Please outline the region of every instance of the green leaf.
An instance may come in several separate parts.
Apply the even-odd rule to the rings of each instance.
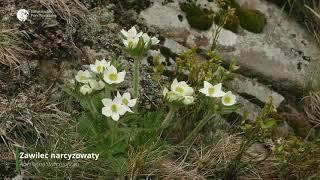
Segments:
[[[268,119],[262,122],[261,124],[261,128],[264,129],[268,129],[274,126],[276,122],[275,121],[275,120],[271,118],[272,119]]]

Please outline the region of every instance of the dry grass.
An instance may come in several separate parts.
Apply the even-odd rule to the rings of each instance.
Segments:
[[[311,1],[313,2],[309,4],[311,5],[305,4],[304,6],[305,10],[304,12],[306,13],[306,17],[308,17],[307,22],[306,20],[306,25],[308,29],[314,36],[317,42],[320,44],[320,1],[316,2],[317,1]]]
[[[311,92],[309,96],[304,97],[304,110],[308,117],[310,122],[314,124],[320,124],[320,91],[318,92]]]
[[[0,94],[0,137],[6,145],[9,150],[14,153],[16,147],[24,149],[29,142],[40,144],[48,137],[60,137],[59,131],[59,127],[66,127],[73,128],[75,123],[71,119],[69,114],[61,111],[57,106],[57,103],[48,99],[49,95],[53,92],[49,89],[43,93],[39,93],[40,89],[37,85],[33,85],[24,91],[19,93],[14,97],[9,97]]]
[[[226,135],[217,142],[211,145],[207,146],[199,145],[201,146],[177,147],[176,152],[170,155],[160,157],[149,162],[150,166],[149,173],[146,173],[150,176],[159,176],[164,179],[192,179],[199,180],[206,179],[209,177],[217,177],[217,174],[220,173],[226,169],[234,157],[237,155],[239,147],[241,143],[241,139],[239,137],[231,135]],[[177,158],[176,154],[177,153],[180,155]]]
[[[51,11],[57,13],[57,15],[67,22],[67,24],[73,27],[76,23],[77,22],[82,21],[86,22],[87,19],[86,16],[89,12],[88,10],[80,1],[76,0],[32,0],[36,3],[39,3],[46,8]]]
[[[17,67],[20,63],[26,59],[26,56],[32,54],[33,52],[30,46],[24,42],[24,39],[28,37],[23,33],[19,31],[16,29],[0,29],[0,64],[3,64],[10,67],[11,68],[13,68]]]

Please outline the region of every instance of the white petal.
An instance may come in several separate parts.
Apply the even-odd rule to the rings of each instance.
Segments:
[[[106,98],[102,99],[102,101],[103,105],[107,107],[111,106],[112,100],[108,98]]]
[[[120,117],[118,113],[113,112],[111,115],[111,117],[114,121],[118,121]]]
[[[137,99],[132,99],[130,100],[129,101],[128,106],[130,107],[134,107],[137,101]]]
[[[166,87],[165,87],[163,91],[163,95],[165,98],[166,95],[169,91]]]
[[[171,91],[174,91],[175,89],[178,85],[178,83],[177,79],[174,79],[173,83],[171,85]]]
[[[188,105],[194,102],[194,98],[191,96],[185,96],[184,100],[183,101],[184,104],[187,105]]]
[[[130,93],[126,92],[127,93],[124,93],[122,97],[127,99],[130,100],[131,98],[131,97]]]
[[[134,37],[139,38],[143,35],[143,32],[140,32]]]
[[[154,37],[152,37],[151,40],[152,44],[155,45],[159,43],[160,42],[158,38]]]
[[[110,117],[111,116],[111,112],[110,108],[106,107],[103,107],[102,110],[102,114],[108,117]]]
[[[214,94],[210,95],[213,97],[223,97],[226,93],[221,90],[219,91],[216,90]]]
[[[124,115],[127,111],[131,111],[129,107],[123,105],[119,105],[118,108],[118,112],[120,115]]]
[[[124,47],[129,47],[129,41],[124,39],[123,40],[123,44],[126,46]]]
[[[94,64],[90,64],[90,70],[94,72],[96,71],[96,65]]]
[[[112,74],[113,73],[117,73],[117,69],[112,65],[111,65],[108,70],[108,73]]]
[[[204,81],[204,88],[207,89],[213,86],[213,85],[206,81]]]
[[[107,62],[104,58],[103,61],[102,59],[100,63],[103,67],[108,68],[109,68],[110,64],[110,62]]]
[[[222,83],[220,83],[213,86],[218,90],[221,90],[222,88]]]
[[[191,96],[194,92],[193,88],[192,88],[188,86],[188,87],[185,88],[185,92],[184,95]]]
[[[89,94],[93,91],[92,90],[89,85],[85,84],[87,85],[84,85],[80,87],[80,92],[84,95]]]
[[[118,90],[117,92],[117,96],[115,97],[120,98],[122,97],[120,93],[119,92]]]
[[[122,29],[121,32],[123,36],[127,38],[128,36],[128,32],[126,30]]]
[[[119,72],[118,75],[118,79],[122,81],[120,82],[124,81],[124,80],[126,73],[125,71],[121,71],[123,72]]]
[[[207,96],[209,96],[208,89],[204,88],[203,88],[198,91],[204,94]]]
[[[147,44],[149,43],[150,39],[149,35],[146,33],[145,32],[142,36],[144,43]]]

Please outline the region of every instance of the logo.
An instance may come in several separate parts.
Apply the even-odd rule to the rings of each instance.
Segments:
[[[27,20],[29,13],[28,11],[24,9],[19,9],[21,10],[18,10],[17,14],[17,18],[18,20],[23,22]]]

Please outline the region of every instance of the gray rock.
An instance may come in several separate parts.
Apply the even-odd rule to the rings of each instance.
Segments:
[[[228,88],[233,90],[237,92],[238,93],[244,93],[248,95],[253,96],[259,100],[260,101],[265,103],[270,96],[271,96],[273,100],[272,102],[274,107],[276,108],[283,102],[284,98],[283,96],[267,87],[265,85],[244,76],[238,74],[234,74],[234,79],[231,81],[226,82],[225,84]]]
[[[244,161],[253,161],[251,160],[257,161],[261,161],[267,158],[268,152],[264,144],[260,143],[255,143],[253,144],[249,147],[247,151],[248,157],[244,156]]]
[[[263,33],[257,34],[249,32],[245,30],[241,30],[239,34],[235,34],[228,30],[222,29],[217,40],[219,47],[217,51],[222,57],[224,61],[229,62],[234,56],[238,61],[241,72],[245,74],[255,75],[277,87],[288,89],[299,89],[303,87],[305,77],[305,73],[309,71],[310,64],[319,61],[320,54],[317,45],[308,32],[296,22],[291,19],[286,15],[276,6],[268,2],[260,0],[255,0],[255,7],[266,15],[267,19],[267,23]],[[162,5],[160,1],[155,1],[153,5],[141,12],[140,15],[147,26],[155,26],[160,29],[163,35],[173,39],[180,43],[186,44],[189,47],[196,45],[205,50],[210,50],[213,40],[213,32],[218,28],[214,25],[208,31],[198,31],[190,27],[185,17],[185,13],[181,11],[177,2]],[[178,15],[183,17],[182,21],[179,20]]]

